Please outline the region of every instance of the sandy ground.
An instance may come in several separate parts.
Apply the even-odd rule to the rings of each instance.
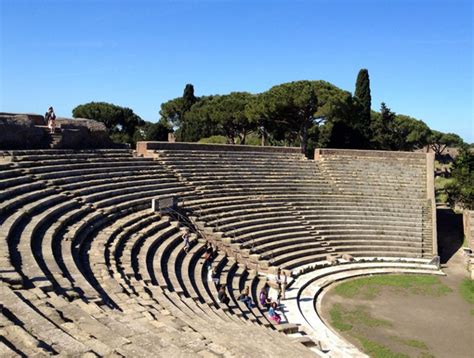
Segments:
[[[448,276],[440,278],[441,282],[452,289],[450,293],[437,297],[420,295],[397,291],[387,288],[382,289],[377,297],[372,300],[366,300],[359,298],[348,300],[334,294],[330,291],[326,294],[323,304],[323,316],[328,323],[330,315],[327,313],[334,303],[342,303],[344,308],[353,309],[359,305],[368,306],[372,317],[389,321],[391,326],[387,327],[361,328],[364,335],[371,340],[382,344],[388,347],[393,351],[407,354],[413,357],[422,357],[423,353],[442,358],[453,358],[474,357],[474,317],[470,313],[472,307],[462,297],[459,292],[459,286],[462,280],[468,277],[461,248],[462,240],[462,230],[459,226],[459,217],[445,211],[438,213],[438,241],[440,249],[443,270]],[[428,349],[410,347],[393,339],[394,336],[403,339],[414,339],[425,343]],[[347,333],[343,333],[344,337],[361,348],[360,342]]]

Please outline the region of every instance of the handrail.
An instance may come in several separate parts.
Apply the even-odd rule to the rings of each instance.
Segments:
[[[185,224],[186,227],[193,233],[197,234],[197,235],[205,238],[206,237],[204,233],[200,230],[197,227],[192,221],[190,218],[171,208],[168,208],[167,210],[177,216],[178,220],[179,221]]]
[[[232,238],[233,242],[243,244],[243,240],[241,238],[237,238],[234,232],[231,235],[231,240]],[[200,214],[201,217],[202,215],[203,208],[198,204],[196,204],[197,207]],[[212,227],[217,230],[215,231],[220,231],[220,228],[218,222]],[[232,231],[237,229],[237,227],[233,226],[228,226],[231,232]],[[229,236],[229,234],[228,232],[224,232],[225,235]],[[191,222],[193,221],[189,218],[187,219]],[[184,207],[184,200],[182,204]],[[193,212],[194,212],[194,210],[190,210]]]
[[[230,237],[233,243],[241,244],[241,248],[248,248],[250,254],[256,254],[260,255],[262,254],[259,249],[255,249],[255,238],[251,233],[250,239],[245,241],[241,238],[237,237],[234,231],[238,229],[238,228],[232,225],[227,224],[226,226],[229,231],[233,231],[231,233],[224,231],[223,234],[228,237]],[[194,204],[197,209],[186,208],[184,200],[183,199],[180,203],[183,210],[188,210],[193,214],[197,211],[199,217],[202,216],[203,208],[200,204]],[[240,261],[244,262],[242,255],[239,251],[234,254],[235,259],[240,262]],[[189,221],[197,230],[197,226],[192,219],[179,213],[176,214],[180,215]],[[220,231],[219,219],[214,225],[210,225],[217,231]],[[202,237],[206,238],[207,241],[206,235],[199,230]],[[256,265],[256,269],[258,272],[259,265],[257,261]],[[271,259],[273,259],[273,253],[271,253]]]

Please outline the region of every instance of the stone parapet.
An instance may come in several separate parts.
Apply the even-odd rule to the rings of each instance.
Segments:
[[[191,150],[198,151],[203,150],[207,151],[246,152],[255,152],[278,153],[297,154],[301,154],[300,148],[294,147],[279,147],[239,145],[221,144],[205,144],[181,142],[172,143],[168,142],[161,142],[141,141],[137,143],[137,155],[147,156],[147,151],[156,150]]]
[[[314,156],[315,160],[319,160],[322,156],[335,155],[343,156],[364,157],[392,158],[406,158],[421,159],[426,156],[426,153],[413,152],[393,151],[369,150],[343,149],[330,149],[316,148]]]

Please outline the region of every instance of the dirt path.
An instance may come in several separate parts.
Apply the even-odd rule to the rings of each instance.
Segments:
[[[441,296],[422,295],[383,287],[376,298],[369,300],[359,297],[347,299],[337,295],[331,289],[325,297],[322,308],[325,321],[330,322],[329,310],[337,303],[343,304],[344,310],[357,310],[364,306],[370,317],[388,322],[377,327],[368,327],[362,324],[350,331],[341,333],[345,338],[361,348],[360,340],[353,337],[361,333],[370,340],[383,345],[393,351],[403,353],[411,357],[473,358],[474,330],[474,317],[470,312],[473,307],[463,299],[459,292],[459,287],[463,279],[467,278],[468,274],[464,267],[461,245],[462,241],[462,229],[459,233],[459,227],[452,224],[458,219],[448,213],[444,213],[439,216],[440,220],[438,236],[443,265],[443,270],[448,276],[440,278],[441,283],[450,288],[451,292]]]

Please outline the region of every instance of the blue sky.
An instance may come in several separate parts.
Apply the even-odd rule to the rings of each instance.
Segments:
[[[157,121],[160,103],[181,95],[186,83],[193,83],[197,95],[220,94],[236,91],[260,92],[282,82],[304,79],[323,79],[352,92],[359,68],[368,68],[371,81],[372,108],[378,111],[383,100],[396,113],[407,114],[423,120],[433,129],[457,133],[469,142],[474,142],[473,87],[473,2],[466,0],[300,0],[247,1],[227,0],[129,1],[113,0],[0,0],[1,25],[0,62],[0,111],[42,113],[52,104],[59,116],[69,116],[76,105],[92,101],[105,101],[129,107],[146,120]]]

